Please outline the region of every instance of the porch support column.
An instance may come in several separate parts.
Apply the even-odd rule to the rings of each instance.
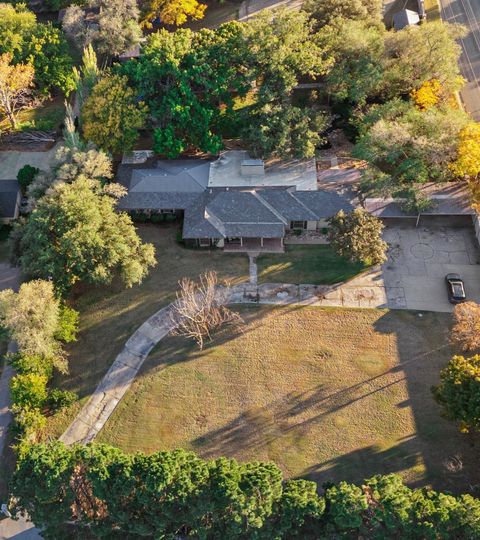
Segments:
[[[264,246],[263,239],[264,241],[263,237],[260,238],[261,242],[261,247],[263,247]]]
[[[243,246],[243,239],[244,238],[240,237],[240,245]]]

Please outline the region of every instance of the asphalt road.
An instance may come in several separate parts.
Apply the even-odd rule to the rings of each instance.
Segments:
[[[476,121],[480,121],[480,0],[440,0],[441,8],[441,13],[443,20],[453,23],[458,23],[464,25],[468,30],[468,35],[460,41],[462,48],[462,54],[459,62],[461,71],[464,78],[468,81],[461,93],[462,100],[466,109]]]

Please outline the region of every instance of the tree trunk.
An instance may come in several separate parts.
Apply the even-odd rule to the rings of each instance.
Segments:
[[[13,130],[15,130],[17,126],[17,122],[15,116],[11,112],[7,110],[6,113],[8,119],[10,123]]]

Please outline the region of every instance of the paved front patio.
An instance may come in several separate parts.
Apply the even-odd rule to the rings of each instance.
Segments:
[[[454,228],[442,227],[406,226],[390,226],[385,229],[384,238],[389,244],[388,260],[383,266],[383,277],[386,289],[389,307],[450,312],[453,306],[448,301],[444,277],[452,272],[459,273],[464,280],[468,299],[480,303],[480,251],[472,227]]]

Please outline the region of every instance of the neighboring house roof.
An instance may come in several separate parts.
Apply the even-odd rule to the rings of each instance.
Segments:
[[[17,218],[18,201],[19,197],[20,187],[17,180],[0,180],[0,218],[13,219]]]
[[[471,206],[471,202],[470,195],[467,188],[459,182],[453,182],[441,184],[429,183],[419,186],[419,190],[428,198],[432,201],[434,206],[420,213],[423,215],[448,216],[474,215],[476,213]],[[391,198],[366,198],[364,202],[364,206],[367,211],[373,215],[382,218],[416,217],[417,213],[408,213],[402,210],[398,200]]]
[[[417,24],[421,21],[419,15],[416,11],[405,9],[393,14],[393,25],[395,30],[400,30],[408,26]]]
[[[316,164],[314,158],[302,160],[295,159],[289,160],[270,159],[265,161],[264,175],[257,174],[249,176],[242,174],[242,162],[251,161],[246,151],[230,150],[222,153],[219,158],[211,163],[208,187],[247,187],[284,186],[296,186],[298,190],[317,190],[317,181]]]

